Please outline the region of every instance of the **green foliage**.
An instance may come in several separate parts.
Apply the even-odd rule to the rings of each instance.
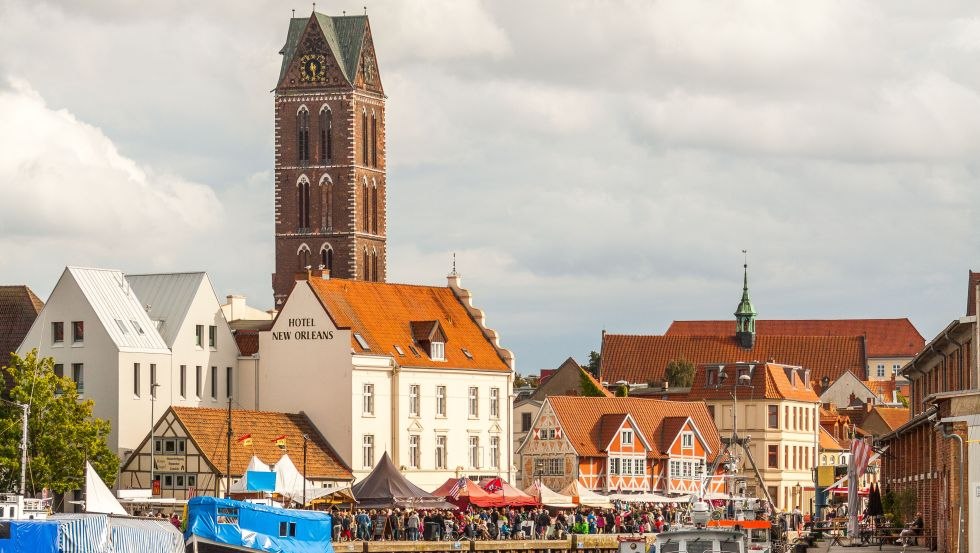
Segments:
[[[84,488],[85,460],[89,461],[108,486],[113,485],[119,466],[120,460],[109,448],[106,440],[110,432],[110,422],[92,417],[94,401],[90,400],[79,401],[74,381],[70,378],[58,377],[54,372],[54,360],[50,358],[38,359],[36,349],[23,358],[12,354],[9,365],[2,371],[13,378],[10,394],[11,401],[30,404],[28,454],[28,493],[36,493],[45,487],[58,494]],[[22,412],[20,407],[4,403],[0,407],[0,490],[17,490],[19,486]]]
[[[601,355],[597,352],[593,350],[589,355],[589,360],[587,366],[585,367],[594,378],[599,378],[599,375],[601,363]]]
[[[917,496],[912,489],[907,489],[896,492],[890,490],[882,495],[882,507],[886,514],[898,525],[904,525],[912,520],[916,511]]]
[[[905,408],[909,408],[910,404],[909,403],[909,399],[905,396],[900,394],[897,396],[899,401],[902,405]]]
[[[629,386],[626,384],[621,384],[617,389],[615,393],[615,397],[629,397]]]
[[[580,371],[580,391],[582,396],[591,397],[601,397],[605,395],[603,393],[590,377],[583,367]]]
[[[665,375],[670,387],[686,388],[692,386],[695,369],[694,364],[683,358],[671,360],[667,365],[665,371]]]
[[[539,377],[535,376],[527,376],[527,377],[517,374],[515,377],[513,385],[515,389],[527,386],[534,388],[538,386]]]

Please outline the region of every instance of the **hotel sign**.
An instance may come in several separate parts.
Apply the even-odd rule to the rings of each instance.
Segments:
[[[297,341],[320,340],[330,340],[334,338],[334,334],[333,330],[320,330],[316,328],[315,320],[312,318],[291,318],[287,320],[287,330],[271,332],[273,340],[280,341],[296,340]]]

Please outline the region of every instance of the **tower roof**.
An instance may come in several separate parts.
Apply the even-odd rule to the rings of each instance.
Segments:
[[[315,18],[325,40],[337,59],[342,72],[349,83],[353,83],[364,39],[365,31],[367,27],[367,15],[345,16],[329,16],[321,13],[313,12],[311,16]],[[283,55],[281,69],[278,82],[281,82],[293,58],[304,31],[309,23],[310,17],[290,18],[290,23],[285,44],[279,53]]]
[[[757,314],[751,302],[748,289],[747,280],[747,263],[743,265],[744,274],[743,277],[743,293],[740,302],[734,315],[737,317],[753,317]]]

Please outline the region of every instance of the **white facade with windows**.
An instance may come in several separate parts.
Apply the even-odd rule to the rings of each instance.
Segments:
[[[123,457],[140,443],[150,429],[151,411],[159,418],[171,405],[224,407],[233,386],[238,350],[206,273],[183,273],[148,275],[128,275],[114,270],[68,267],[63,273],[44,307],[18,351],[21,356],[37,347],[40,357],[54,357],[57,372],[74,379],[81,397],[94,400],[94,416],[110,420],[112,428],[107,444]],[[201,368],[195,389],[193,380],[197,366]]]
[[[259,333],[258,410],[304,411],[351,468],[356,479],[364,478],[385,451],[412,482],[424,489],[434,489],[454,475],[497,476],[512,480],[511,397],[513,371],[495,346],[461,297],[466,290],[354,281],[329,281],[317,276],[297,283],[270,330]],[[341,325],[334,321],[349,313],[331,313],[331,301],[357,301],[363,287],[373,287],[366,297],[415,293],[419,289],[432,290],[451,313],[443,317],[433,317],[434,307],[406,300],[414,311],[403,320],[392,310],[377,306],[385,315]],[[410,338],[379,338],[397,331]],[[339,300],[335,294],[346,293],[351,296]]]

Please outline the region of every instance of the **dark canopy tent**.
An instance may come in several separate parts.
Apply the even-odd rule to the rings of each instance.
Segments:
[[[358,502],[358,507],[367,509],[386,508],[441,509],[455,509],[456,507],[441,498],[430,494],[408,481],[394,465],[386,451],[381,459],[369,475],[363,480],[353,486],[352,491]]]

